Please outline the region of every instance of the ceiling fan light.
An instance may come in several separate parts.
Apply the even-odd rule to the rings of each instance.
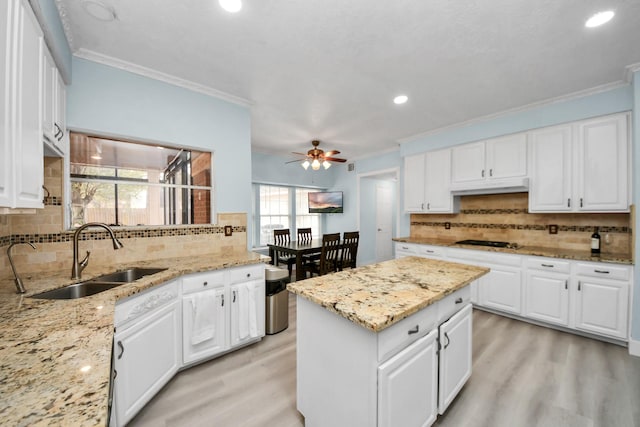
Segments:
[[[300,165],[306,170],[307,170],[310,164],[308,160],[306,160]]]
[[[324,162],[323,160],[322,166],[323,166],[325,170],[329,168],[330,166],[331,168],[331,163],[325,160]]]
[[[312,169],[315,170],[319,170],[321,165],[318,159],[314,159],[312,163],[311,164]]]

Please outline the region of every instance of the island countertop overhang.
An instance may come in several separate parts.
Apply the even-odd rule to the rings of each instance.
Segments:
[[[371,331],[379,332],[401,320],[466,286],[491,271],[487,268],[437,260],[414,257],[407,257],[400,259],[392,260],[292,283],[287,286],[289,291],[305,298]]]

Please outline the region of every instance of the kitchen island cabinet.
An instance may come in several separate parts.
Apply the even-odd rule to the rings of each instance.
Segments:
[[[488,272],[486,268],[415,257],[407,257],[290,284],[287,288],[297,296],[297,405],[308,426],[429,426],[455,396],[470,374],[471,360],[471,312],[469,284]],[[448,390],[438,389],[438,364],[447,379],[440,382]],[[438,346],[449,349],[449,356],[438,355]],[[446,397],[446,404],[439,408],[438,393]]]

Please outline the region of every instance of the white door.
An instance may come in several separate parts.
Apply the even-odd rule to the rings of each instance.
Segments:
[[[568,326],[569,318],[569,292],[568,288],[569,276],[565,275],[532,271],[527,271],[524,285],[525,293],[525,300],[524,315],[527,317],[564,326]]]
[[[183,362],[186,364],[201,360],[226,350],[227,323],[226,318],[226,305],[229,299],[225,297],[225,289],[223,285],[222,287],[212,289],[183,296]],[[195,331],[194,327],[194,323],[203,321],[198,317],[203,315],[211,320],[213,326],[207,325],[210,329],[210,333],[205,336],[201,331]],[[198,309],[210,305],[204,298],[208,297],[213,299],[213,309],[208,313],[198,313]],[[199,337],[196,332],[201,334]]]
[[[434,330],[426,336],[420,339],[378,367],[378,427],[428,427],[437,419],[437,402],[438,364],[436,339],[438,334],[438,330]]]
[[[578,276],[578,282],[576,296],[576,312],[575,325],[577,329],[615,337],[627,340],[628,286],[628,282],[624,281],[606,280],[582,277]]]
[[[439,331],[440,349],[439,374],[439,392],[438,413],[443,414],[470,376],[472,368],[472,305],[468,305],[440,326]]]
[[[529,212],[560,212],[573,210],[577,203],[572,198],[572,127],[569,125],[550,128],[530,132],[529,156],[531,164],[531,174],[529,194]]]
[[[411,156],[405,157],[404,162],[404,210],[407,212],[422,212],[425,208],[425,154]]]
[[[452,148],[452,158],[451,183],[460,183],[481,181],[485,179],[485,142],[477,142],[479,143],[466,144]]]
[[[393,259],[393,243],[392,238],[393,216],[392,191],[389,186],[380,185],[376,185],[376,262]]]
[[[517,177],[522,177],[527,175],[527,140],[526,133],[521,133],[493,139],[486,142],[487,167],[486,176],[489,179],[495,179]]]
[[[114,339],[114,368],[117,373],[115,378],[114,395],[118,424],[124,425],[172,378],[181,365],[180,350],[180,306],[178,300],[158,310],[146,318],[135,323],[132,327],[116,332]]]
[[[521,314],[521,271],[517,268],[510,268],[501,266],[487,265],[491,270],[489,273],[479,279],[479,293],[480,305],[516,314]]]

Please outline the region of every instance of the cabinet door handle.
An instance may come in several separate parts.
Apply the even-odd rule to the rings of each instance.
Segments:
[[[565,290],[568,290],[568,280],[565,280]]]
[[[246,276],[248,278],[252,277],[251,276],[251,273],[247,273]]]
[[[571,200],[569,197],[567,200],[567,207],[570,208],[571,206]]]
[[[485,172],[484,168],[481,172],[481,177],[484,178],[485,176]]]
[[[463,298],[458,298],[455,300],[455,304],[459,304],[463,302]]]
[[[411,329],[408,331],[408,335],[414,334],[419,332],[419,325],[416,325],[413,329]]]
[[[235,290],[232,292],[233,296],[232,302],[235,303],[236,299],[236,292]]]
[[[583,207],[583,198],[580,198],[580,207]]]
[[[579,280],[578,285],[578,291],[581,291],[581,283]]]
[[[206,280],[204,283],[203,281],[203,286],[207,286],[208,284],[208,283]]]
[[[430,210],[430,203],[427,203],[427,210]]]
[[[594,272],[596,273],[605,274],[609,274],[610,272],[606,270],[601,270],[595,269]]]
[[[421,206],[421,210],[424,210],[424,203],[422,203]]]
[[[225,294],[221,295],[221,306],[224,307],[224,295]]]
[[[492,173],[492,169],[490,169],[489,172],[489,176],[492,177],[493,176]]]
[[[114,369],[113,379],[116,379],[118,374],[117,370]]]
[[[124,347],[121,341],[118,341],[117,344],[120,350],[120,354],[117,357],[117,358],[119,361],[122,357],[124,353]]]
[[[552,268],[555,266],[551,264],[546,264],[542,263],[541,266],[543,267]]]
[[[450,340],[447,333],[445,331],[444,336],[445,337],[447,341],[444,347],[445,350],[449,345],[450,343]]]

